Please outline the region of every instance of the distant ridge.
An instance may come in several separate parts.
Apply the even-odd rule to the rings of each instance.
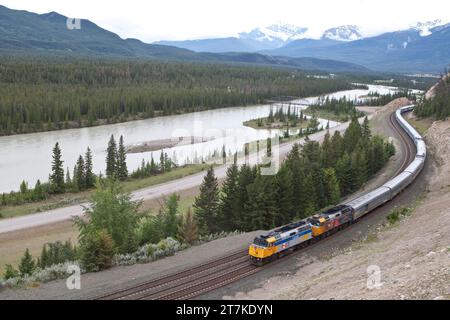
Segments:
[[[18,10],[12,10],[0,5],[0,54],[6,55],[43,56],[105,57],[112,58],[141,58],[182,61],[201,62],[239,63],[291,67],[307,70],[312,70],[336,72],[366,72],[371,71],[362,66],[347,62],[334,61],[327,59],[279,57],[275,55],[267,55],[256,53],[199,53],[189,50],[172,46],[145,43],[137,39],[122,39],[116,34],[102,28],[88,20],[81,19],[81,29],[68,30],[66,23],[68,18],[56,12],[41,14]]]

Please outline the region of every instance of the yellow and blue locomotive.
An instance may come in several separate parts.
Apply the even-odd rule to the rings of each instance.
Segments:
[[[333,208],[307,219],[292,223],[255,238],[253,243],[249,246],[249,255],[253,264],[260,266],[292,251],[307,245],[315,238],[319,239],[328,235],[353,222],[352,207],[341,205]]]

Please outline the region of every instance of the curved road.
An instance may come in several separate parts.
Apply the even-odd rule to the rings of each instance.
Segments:
[[[73,217],[82,215],[84,207],[88,206],[88,202],[76,205],[70,206],[27,215],[18,217],[0,220],[0,234],[64,221],[69,220]],[[133,192],[132,196],[134,200],[142,199],[143,200],[149,200],[162,197],[162,196],[189,189],[201,185],[204,176],[206,172],[202,172],[165,183],[149,187]],[[290,151],[294,143],[304,143],[304,138],[295,141],[279,145],[279,157],[282,158]],[[216,177],[219,179],[226,177],[226,172],[229,165],[223,165],[215,168]],[[347,122],[330,129],[330,134],[333,135],[335,131],[345,131],[350,123]],[[309,136],[310,140],[321,141],[325,135],[326,131],[324,130]],[[250,163],[256,163],[256,154],[250,154],[248,161]],[[369,119],[374,115],[368,115]],[[275,150],[274,145],[271,149]]]

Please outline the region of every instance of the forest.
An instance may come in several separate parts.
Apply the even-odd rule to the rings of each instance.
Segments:
[[[384,166],[385,162],[396,152],[393,144],[385,141],[379,136],[372,136],[367,117],[361,126],[356,117],[353,117],[350,126],[342,136],[337,130],[333,136],[327,133],[322,144],[307,138],[303,146],[295,145],[275,176],[266,176],[261,174],[260,167],[241,166],[233,165],[228,169],[226,179],[220,189],[211,167],[200,189],[200,193],[194,204],[194,211],[198,220],[200,232],[211,232],[241,230],[245,231],[268,230],[311,215],[318,210],[337,204],[342,198],[357,190]]]
[[[450,115],[450,78],[448,75],[446,78],[442,78],[435,87],[435,91],[436,95],[431,99],[427,99],[423,98],[423,100],[419,102],[418,106],[414,110],[415,114],[421,117],[433,117],[439,120],[443,120],[447,119]]]
[[[49,61],[38,59],[26,61],[6,60],[0,62],[0,135],[5,135],[73,128],[128,121],[138,119],[224,107],[239,106],[261,103],[266,99],[276,96],[296,96],[301,97],[312,96],[334,91],[350,89],[353,85],[342,79],[313,79],[301,71],[249,66],[194,63],[157,62],[133,60],[128,61],[102,60],[93,61],[81,60],[70,61],[66,60]]]

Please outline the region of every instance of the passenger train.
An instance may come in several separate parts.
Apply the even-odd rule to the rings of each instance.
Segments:
[[[416,148],[416,154],[415,158],[406,169],[394,178],[378,188],[353,200],[344,203],[324,212],[291,224],[276,229],[268,233],[255,238],[253,243],[249,247],[249,254],[251,262],[256,265],[261,266],[295,250],[308,245],[315,241],[328,236],[355,222],[368,213],[392,199],[406,188],[417,176],[421,171],[425,163],[426,157],[426,146],[420,134],[403,118],[402,114],[413,110],[414,106],[412,105],[398,109],[395,114],[396,120],[407,134],[414,141]]]

